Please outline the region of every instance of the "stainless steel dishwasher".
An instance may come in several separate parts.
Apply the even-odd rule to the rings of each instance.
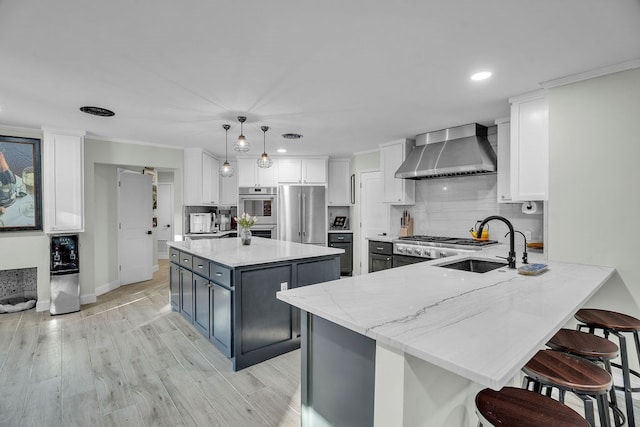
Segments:
[[[51,289],[50,312],[53,315],[63,314],[80,311],[80,290],[79,275],[80,265],[79,261],[78,238],[77,234],[70,235],[57,235],[51,236],[50,249],[50,277]]]

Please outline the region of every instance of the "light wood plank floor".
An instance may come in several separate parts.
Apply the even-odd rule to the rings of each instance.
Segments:
[[[99,297],[97,303],[83,306],[81,312],[56,316],[34,310],[0,315],[0,426],[234,426],[300,426],[300,354],[297,350],[238,372],[232,371],[230,362],[178,314],[171,312],[168,300],[168,262],[163,260],[152,280],[125,286]]]

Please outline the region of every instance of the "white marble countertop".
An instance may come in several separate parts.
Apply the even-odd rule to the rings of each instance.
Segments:
[[[488,387],[500,390],[552,335],[568,321],[614,272],[614,268],[545,261],[550,268],[539,276],[525,276],[505,267],[482,274],[446,269],[435,265],[470,256],[462,255],[443,259],[435,260],[276,293],[279,299],[342,326]],[[477,252],[476,257],[496,260],[495,255],[506,255],[508,250],[503,244]],[[540,255],[530,254],[530,262],[540,262]]]
[[[332,234],[333,233],[353,233],[353,230],[347,229],[330,229],[329,228],[328,233]]]
[[[344,253],[344,249],[339,249],[321,246],[297,243],[279,240],[262,238],[253,236],[250,245],[242,245],[239,238],[213,239],[202,239],[187,241],[168,242],[167,245],[203,258],[214,261],[232,268],[298,259],[310,258]]]

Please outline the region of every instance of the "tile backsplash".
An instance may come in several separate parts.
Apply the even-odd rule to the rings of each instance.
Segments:
[[[523,214],[521,203],[497,203],[497,174],[459,177],[443,178],[416,181],[416,203],[412,206],[392,206],[390,211],[391,235],[398,234],[402,212],[406,209],[414,219],[414,234],[421,234],[456,237],[470,237],[469,231],[477,221],[492,215],[504,216],[512,222],[514,229],[531,233],[532,241],[542,242],[543,238],[543,211],[542,202],[538,203],[537,214]],[[489,224],[490,239],[505,242],[509,241],[504,236],[508,229],[504,223],[492,220]],[[516,237],[517,242],[521,239]]]

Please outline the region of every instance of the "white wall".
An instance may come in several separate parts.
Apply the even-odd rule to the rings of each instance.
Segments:
[[[637,266],[640,252],[640,194],[638,187],[640,180],[640,70],[636,69],[555,88],[549,91],[549,130],[550,134],[549,155],[548,256],[550,260],[614,266],[618,272],[586,306],[621,311],[640,318],[640,271]]]
[[[178,171],[174,174],[174,211],[181,215],[175,219],[175,234],[182,234],[182,222],[181,217],[183,152],[179,149],[142,145],[117,143],[86,138],[85,143],[85,232],[80,235],[82,264],[80,280],[81,284],[81,295],[95,295],[96,290],[117,282],[118,275],[116,222],[117,218],[117,168],[121,166],[132,167],[154,167],[158,169]]]

